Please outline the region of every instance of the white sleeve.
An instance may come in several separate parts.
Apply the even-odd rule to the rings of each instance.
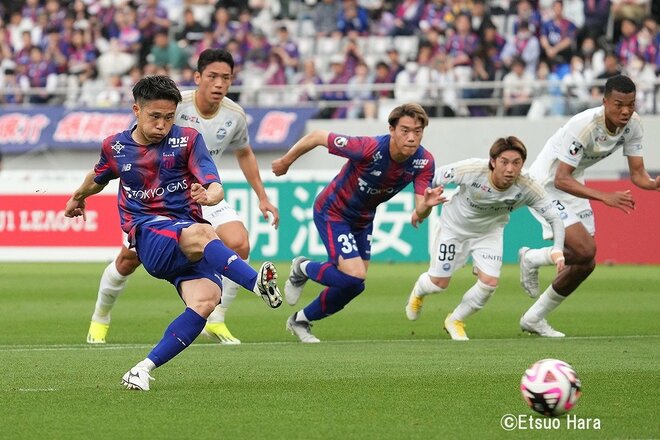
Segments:
[[[631,129],[632,133],[631,137],[625,142],[623,149],[623,154],[626,156],[643,156],[643,148],[642,144],[643,132],[643,128],[639,119],[637,122]]]

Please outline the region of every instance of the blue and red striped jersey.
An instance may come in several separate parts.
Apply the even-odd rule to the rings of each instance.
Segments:
[[[329,221],[345,221],[357,227],[364,227],[373,222],[377,206],[390,199],[407,186],[410,182],[414,182],[414,194],[423,195],[426,188],[430,187],[434,174],[435,167],[433,156],[420,145],[415,154],[402,163],[398,163],[390,157],[390,135],[371,137],[351,137],[330,133],[328,139],[328,149],[331,154],[349,158],[339,173],[317,197],[314,206],[315,210],[324,214]]]
[[[201,206],[193,200],[190,194],[191,185],[196,182],[205,185],[220,181],[217,169],[210,155],[202,137],[195,129],[173,125],[167,136],[158,144],[142,145],[134,141],[131,135],[132,130],[127,130],[106,138],[102,144],[100,160],[95,166],[95,183],[102,185],[107,184],[111,179],[119,178],[118,205],[122,229],[132,237],[135,226],[157,218],[179,219],[203,222]]]

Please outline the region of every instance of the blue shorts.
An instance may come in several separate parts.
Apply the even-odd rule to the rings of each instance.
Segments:
[[[321,239],[326,248],[330,262],[337,264],[340,256],[344,259],[359,257],[368,262],[371,256],[371,243],[373,224],[363,228],[355,228],[346,222],[328,221],[324,214],[315,211],[313,218]]]
[[[178,242],[182,230],[197,222],[186,220],[160,220],[139,225],[136,230],[135,237],[136,250],[139,258],[148,273],[157,278],[167,280],[178,289],[180,283],[186,280],[206,278],[212,281],[222,289],[222,275],[208,266],[195,262],[190,261],[180,249]]]

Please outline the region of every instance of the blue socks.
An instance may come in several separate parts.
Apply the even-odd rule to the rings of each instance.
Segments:
[[[306,264],[305,270],[309,278],[323,285],[342,288],[349,288],[365,281],[342,272],[333,264],[328,262],[322,263],[311,261]]]
[[[206,323],[205,319],[190,308],[186,308],[184,312],[175,319],[167,328],[162,339],[152,350],[147,357],[153,362],[157,367],[169,361],[191,344],[202,331]]]
[[[213,240],[207,244],[204,250],[204,255],[200,263],[212,268],[217,271],[222,275],[237,283],[249,291],[253,291],[257,280],[258,274],[254,269],[237,255],[234,251],[229,248],[220,240]]]

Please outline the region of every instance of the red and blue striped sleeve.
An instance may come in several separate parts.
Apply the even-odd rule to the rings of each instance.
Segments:
[[[358,161],[370,155],[377,147],[378,143],[376,139],[372,137],[346,136],[334,133],[330,133],[328,137],[328,149],[331,154],[347,158],[354,161]]]
[[[431,153],[424,149],[424,154],[423,159],[428,160],[419,174],[416,175],[414,182],[414,192],[419,195],[423,195],[426,189],[432,186],[435,169],[434,159]]]

